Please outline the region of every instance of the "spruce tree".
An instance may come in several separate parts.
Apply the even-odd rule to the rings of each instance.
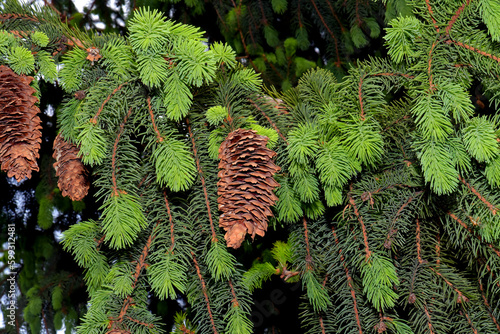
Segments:
[[[300,286],[302,333],[500,333],[500,238],[499,205],[500,167],[498,106],[500,101],[500,5],[494,1],[297,1],[169,1],[166,13],[147,6],[135,9],[127,20],[127,33],[98,32],[68,24],[53,7],[35,7],[8,0],[1,6],[0,19],[0,153],[3,171],[19,180],[43,172],[36,194],[39,229],[51,231],[53,206],[69,212],[69,195],[77,212],[79,200],[90,190],[85,203],[96,203],[95,215],[73,217],[58,246],[47,234],[36,238],[33,252],[25,240],[18,250],[19,321],[33,333],[75,329],[80,333],[237,333],[270,332],[276,328],[257,328],[252,321],[253,295],[274,279]],[[54,145],[54,161],[37,161],[41,142],[37,105],[44,96],[43,86],[55,84],[65,92],[57,111],[58,135]],[[58,268],[51,252],[61,246],[83,270],[82,278],[68,270],[42,279],[43,268]],[[215,11],[224,42],[211,40],[195,25],[198,16]],[[186,299],[185,312],[168,314],[172,327],[165,325],[155,301]],[[85,287],[89,300],[75,300],[75,290]],[[15,222],[23,234],[27,222]],[[372,53],[370,47],[383,43],[383,48]],[[283,23],[288,31],[275,28]]]

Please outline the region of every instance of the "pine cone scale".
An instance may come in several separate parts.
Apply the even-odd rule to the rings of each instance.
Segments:
[[[33,79],[33,77],[18,75],[9,68],[2,65],[0,68],[0,159],[1,169],[7,172],[8,177],[15,177],[18,182],[26,178],[31,178],[32,171],[38,171],[39,169],[36,161],[39,157],[39,152],[41,145],[41,120],[37,115],[40,109],[34,105],[39,101],[37,97],[33,96],[35,89],[29,86]]]
[[[263,237],[268,227],[267,220],[272,214],[270,208],[278,198],[272,191],[279,185],[272,176],[280,169],[271,159],[277,154],[266,147],[268,138],[257,134],[252,130],[239,129],[229,134],[225,141],[221,145],[219,151],[220,162],[219,167],[218,197],[219,210],[223,212],[220,217],[219,224],[226,232],[225,238],[229,247],[239,248],[247,233],[254,238],[256,234]]]
[[[58,184],[63,196],[68,196],[71,200],[76,201],[82,200],[87,195],[90,185],[88,179],[88,170],[83,164],[78,156],[79,148],[75,145],[65,141],[64,140],[60,133],[54,141],[54,149],[53,158],[57,161],[53,164],[56,171],[56,176],[59,176]]]

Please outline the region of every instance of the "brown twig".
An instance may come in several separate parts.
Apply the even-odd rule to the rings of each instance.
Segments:
[[[162,142],[164,140],[159,131],[157,127],[156,128],[156,123],[155,123],[153,111],[151,105],[151,99],[148,95],[147,102],[149,111],[153,127],[154,130],[157,136],[157,140],[158,142]]]
[[[310,249],[308,232],[307,221],[305,217],[305,215],[303,218],[304,234],[306,246],[306,254],[307,252],[306,259],[306,266],[307,270],[312,270],[312,257],[310,253]]]
[[[198,277],[202,286],[202,291],[204,295],[208,312],[212,326],[214,334],[218,334],[215,324],[213,316],[210,305],[210,302],[208,297],[206,285],[202,275],[201,276],[201,271],[195,256],[193,252],[191,250],[191,254],[197,273]]]
[[[354,310],[355,316],[359,332],[359,334],[363,334],[362,327],[360,322],[360,318],[357,306],[357,302],[355,292],[354,290],[352,277],[350,276],[349,271],[345,262],[345,259],[342,253],[342,249],[339,249],[339,252],[342,263],[346,274],[348,285],[350,289],[352,300],[353,298]],[[332,226],[332,232],[335,239],[336,244],[338,245],[339,243],[338,238],[336,234],[335,230]]]
[[[500,57],[498,57],[496,56],[476,48],[471,46],[464,43],[453,40],[449,40],[445,42],[449,44],[452,43],[458,46],[463,47],[474,52],[478,53],[482,55],[490,58],[500,63]]]
[[[330,28],[321,14],[320,10],[319,10],[315,1],[314,0],[310,0],[323,25],[326,29],[334,41],[335,45],[337,60],[335,63],[337,67],[341,67],[341,63],[340,56],[338,46],[338,42],[337,38]]]
[[[168,200],[166,193],[166,191],[163,192],[164,196],[165,206],[166,206],[169,219],[170,228],[171,240],[171,245],[169,251],[170,252],[172,252],[175,244],[174,229],[174,225]]]
[[[484,292],[484,289],[482,284],[481,279],[478,279],[479,284],[482,297],[487,310],[490,317],[496,326],[499,332],[500,332],[500,325],[497,320],[493,315],[491,311],[491,307],[489,304]]]
[[[438,33],[440,30],[438,26],[437,27],[437,23],[433,16],[434,14],[429,0],[426,0],[427,8],[432,21],[435,28]]]
[[[423,260],[421,256],[421,248],[420,229],[420,223],[418,217],[416,220],[416,237],[417,253],[417,257],[419,264],[423,264]]]
[[[433,91],[436,89],[434,84],[433,82],[433,78],[431,70],[432,60],[432,53],[434,49],[437,44],[437,42],[434,42],[431,47],[430,51],[429,52],[428,67],[428,71],[430,90]]]
[[[465,180],[465,179],[460,176],[459,175],[459,180],[465,185],[468,187],[470,191],[474,193],[483,203],[485,203],[492,213],[494,215],[496,215],[497,211],[497,208],[489,202],[473,187],[468,183]]]
[[[123,133],[125,124],[132,111],[132,107],[131,107],[120,125],[120,129],[117,136],[113,146],[112,159],[112,172],[113,196],[118,196],[119,192],[117,188],[116,173],[116,157],[118,144],[120,137]]]
[[[462,12],[465,8],[470,2],[470,0],[467,0],[456,12],[452,17],[447,26],[445,30],[447,35],[449,35],[449,33],[453,25],[456,21]]]
[[[211,229],[212,237],[212,242],[216,242],[218,241],[213,221],[212,216],[210,204],[208,196],[208,192],[206,188],[205,180],[197,152],[194,136],[190,126],[189,119],[185,119],[188,126],[188,131],[192,142],[193,152],[195,159],[197,167],[198,172],[200,177],[204,193],[205,199],[205,203],[207,208],[210,225]]]
[[[358,98],[361,111],[360,117],[363,122],[365,119],[364,111],[364,107],[362,93],[362,87],[363,81],[366,76],[366,74],[364,74],[360,79],[359,83],[358,92]]]
[[[350,187],[350,191],[348,195],[350,204],[353,208],[356,216],[361,225],[363,234],[365,247],[366,257],[366,261],[368,261],[370,256],[371,256],[371,252],[369,249],[368,238],[366,228],[364,224],[363,220],[358,210],[354,200],[351,194],[353,187],[351,183]]]
[[[121,84],[108,96],[107,97],[101,105],[96,114],[90,121],[91,123],[96,124],[97,124],[97,119],[102,111],[105,105],[111,98],[111,97],[123,87],[123,85],[127,84],[127,82]]]

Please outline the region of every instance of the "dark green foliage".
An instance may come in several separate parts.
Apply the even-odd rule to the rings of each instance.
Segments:
[[[156,2],[129,13],[126,36],[115,35],[123,9],[105,9],[99,1],[97,13],[116,13],[105,21],[108,32],[101,34],[76,28],[93,20],[89,15],[73,14],[69,27],[53,9],[30,7],[8,0],[0,14],[0,63],[20,74],[37,76],[42,85],[34,84],[40,96],[46,99],[45,86],[56,82],[66,95],[57,104],[57,124],[65,139],[79,146],[82,161],[93,168],[93,197],[72,206],[60,196],[48,161],[43,162],[36,192],[27,191],[23,198],[38,202],[33,223],[17,218],[20,307],[17,319],[34,334],[65,328],[83,333],[129,332],[134,333],[233,333],[300,332],[299,328],[278,328],[256,322],[251,313],[262,306],[252,299],[277,281],[297,284],[301,310],[283,316],[292,319],[299,312],[304,333],[498,333],[500,317],[500,157],[499,146],[500,6],[494,1],[370,1],[176,1]],[[219,147],[231,131],[241,128],[252,129],[269,138],[267,146],[276,152],[278,199],[266,236],[245,241],[241,250],[228,249],[221,228],[217,188]],[[12,202],[1,209],[2,242],[11,217],[18,217]],[[83,272],[61,270],[59,263],[71,255]],[[195,26],[209,21],[207,34]],[[60,245],[52,236],[64,231]],[[270,307],[279,311],[280,304],[273,300]],[[30,235],[37,225],[45,230]],[[164,306],[176,300],[177,309]]]

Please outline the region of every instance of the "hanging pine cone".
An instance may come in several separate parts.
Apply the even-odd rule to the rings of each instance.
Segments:
[[[40,109],[34,105],[38,100],[33,94],[36,90],[29,86],[34,77],[18,75],[9,68],[2,65],[0,68],[0,157],[1,169],[7,172],[8,177],[15,177],[18,182],[22,180],[26,177],[31,179],[32,171],[39,171],[36,159],[39,158],[39,150],[41,146],[41,120],[37,115]]]
[[[281,169],[271,159],[277,154],[266,147],[268,137],[257,135],[255,131],[246,129],[239,129],[230,133],[219,148],[220,168],[218,175],[220,179],[218,183],[218,196],[219,210],[223,212],[220,217],[219,224],[226,232],[225,239],[229,247],[238,248],[247,234],[264,236],[267,229],[267,218],[272,215],[270,208],[278,199],[272,190],[279,185],[272,176]]]
[[[56,176],[58,176],[58,186],[61,191],[63,196],[69,196],[70,200],[77,201],[82,200],[87,195],[89,187],[88,174],[88,170],[83,164],[78,156],[79,148],[75,145],[65,141],[64,140],[60,133],[54,141],[54,150],[53,157],[56,161],[53,165],[56,171]]]

